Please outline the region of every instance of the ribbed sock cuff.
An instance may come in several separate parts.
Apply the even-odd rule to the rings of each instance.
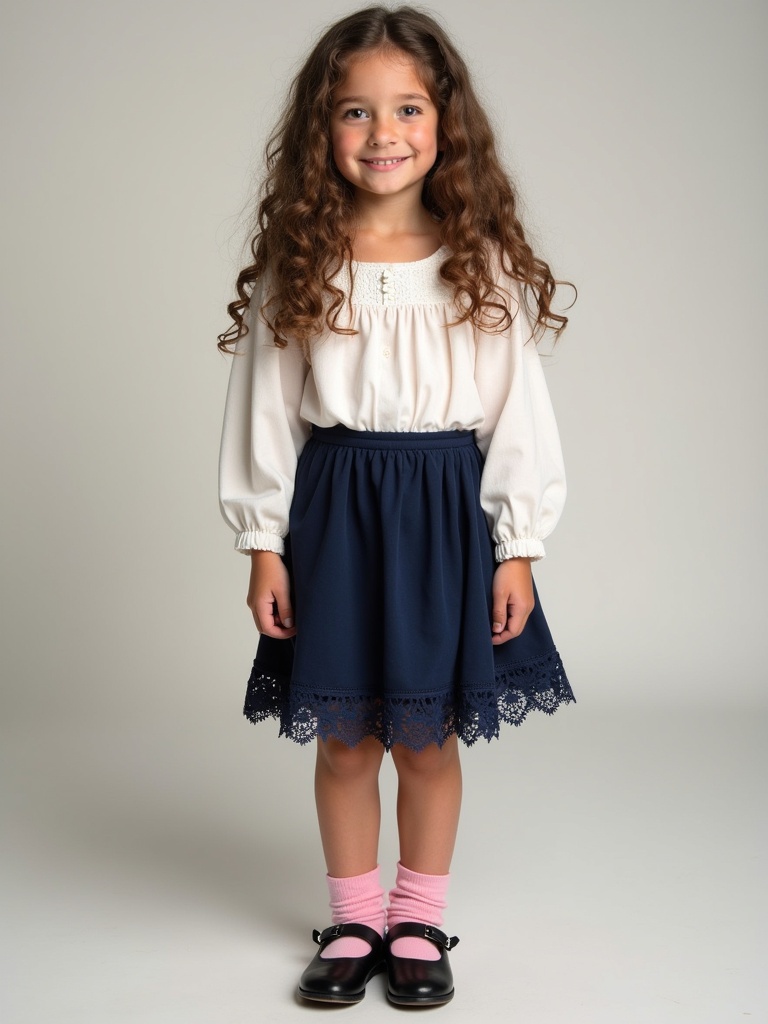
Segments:
[[[358,923],[365,924],[383,936],[386,922],[386,910],[384,904],[384,891],[379,882],[380,866],[371,871],[358,875],[339,878],[327,875],[326,880],[328,885],[333,924]],[[322,955],[323,959],[349,956],[357,957],[366,955],[370,950],[369,944],[362,939],[354,937],[341,937],[328,944]]]
[[[431,875],[415,872],[398,862],[395,887],[389,893],[390,904],[387,913],[387,924],[390,929],[398,923],[415,922],[441,927],[443,921],[442,911],[447,907],[446,898],[450,875]],[[431,960],[438,960],[441,954],[434,944],[423,938],[404,937],[393,942],[392,951],[394,955],[409,958]]]

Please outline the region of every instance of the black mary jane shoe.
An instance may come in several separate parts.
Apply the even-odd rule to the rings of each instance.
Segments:
[[[405,922],[391,927],[387,934],[385,946],[388,976],[387,997],[391,1003],[403,1006],[430,1006],[441,1005],[450,1001],[454,994],[453,976],[447,954],[460,940],[455,936],[450,938],[436,927],[412,922]],[[434,961],[400,957],[392,954],[391,943],[401,937],[419,937],[433,942],[440,950],[440,959]]]
[[[330,926],[322,932],[313,931],[313,938],[320,948],[301,976],[298,987],[298,993],[303,999],[331,1003],[350,1004],[359,1002],[364,998],[366,985],[371,978],[386,969],[384,940],[374,929],[359,923],[350,923]],[[322,958],[321,954],[330,942],[343,936],[360,938],[368,942],[371,948],[369,953],[360,957]]]

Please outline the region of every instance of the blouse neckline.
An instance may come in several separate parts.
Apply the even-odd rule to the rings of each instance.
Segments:
[[[351,302],[353,306],[397,307],[451,302],[453,298],[453,288],[440,278],[439,268],[449,251],[449,246],[442,245],[430,256],[414,261],[375,262],[351,261],[351,274],[354,281],[350,280],[350,267],[345,261],[338,275],[338,286],[345,292],[351,291]]]

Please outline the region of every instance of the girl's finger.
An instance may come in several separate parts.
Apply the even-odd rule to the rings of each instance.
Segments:
[[[291,626],[286,625],[285,620],[283,619],[279,610],[278,601],[273,597],[265,603],[265,613],[262,614],[262,620],[267,625],[263,631],[269,636],[279,639],[286,639],[296,634],[296,628],[293,624],[291,608],[289,604],[284,611],[286,619],[291,619]]]
[[[502,631],[493,633],[492,642],[498,645],[516,637],[522,633],[533,606],[526,603],[522,599],[516,600],[512,598],[507,606],[507,612]],[[494,610],[494,622],[499,621],[496,617],[498,613]]]
[[[507,625],[511,605],[512,595],[500,590],[498,592],[494,591],[493,596],[492,627],[492,633],[496,636],[502,635]]]

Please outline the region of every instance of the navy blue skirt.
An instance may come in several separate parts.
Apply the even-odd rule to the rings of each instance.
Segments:
[[[417,751],[434,742],[441,746],[454,732],[465,744],[498,736],[501,721],[519,725],[532,708],[551,714],[562,704],[575,700],[538,599],[521,635],[497,646],[491,642],[492,584],[495,570],[494,543],[478,496],[484,459],[471,430],[408,432],[357,431],[340,424],[332,427],[314,427],[299,456],[283,560],[290,576],[296,635],[284,641],[261,634],[247,689],[244,713],[253,722],[277,718],[281,735],[303,744],[318,736],[352,746],[371,735],[389,749],[397,742]]]

